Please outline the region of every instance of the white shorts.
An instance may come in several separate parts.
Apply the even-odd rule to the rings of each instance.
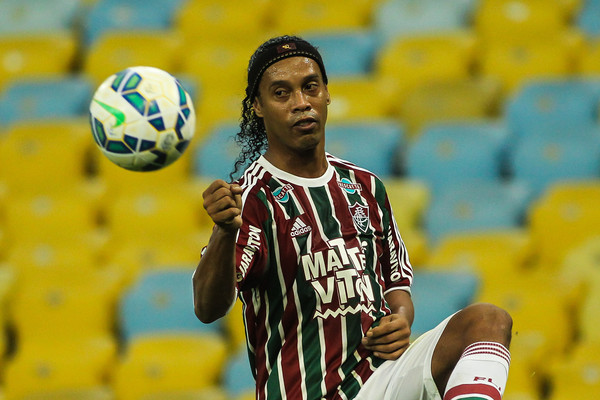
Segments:
[[[433,329],[423,334],[412,343],[404,354],[396,360],[384,362],[373,374],[362,387],[355,400],[370,400],[374,399],[385,400],[442,400],[431,374],[431,363],[434,350],[448,322],[452,316],[443,321]]]

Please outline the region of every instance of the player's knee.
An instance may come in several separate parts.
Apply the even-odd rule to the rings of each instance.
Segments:
[[[464,309],[468,316],[468,328],[473,335],[504,343],[507,345],[510,343],[512,327],[512,318],[506,310],[492,304],[486,303],[477,303]]]

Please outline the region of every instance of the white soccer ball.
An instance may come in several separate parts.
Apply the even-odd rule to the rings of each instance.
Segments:
[[[125,69],[107,78],[97,89],[90,104],[90,121],[95,142],[106,157],[118,166],[135,171],[150,171],[160,169],[176,161],[185,151],[194,135],[195,125],[195,113],[191,97],[176,78],[164,71],[153,67],[139,66]]]

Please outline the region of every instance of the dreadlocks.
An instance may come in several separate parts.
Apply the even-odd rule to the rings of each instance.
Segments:
[[[269,66],[282,59],[294,56],[303,56],[308,57],[316,61],[322,72],[324,82],[327,83],[327,78],[322,59],[317,49],[304,40],[296,36],[289,36],[285,35],[270,39],[259,46],[250,59],[248,67],[248,85],[245,90],[246,95],[242,103],[242,112],[240,126],[240,130],[235,137],[235,141],[241,148],[240,153],[234,164],[234,168],[229,177],[232,182],[239,170],[259,157],[267,147],[267,137],[263,119],[256,115],[253,108],[254,99],[259,96],[258,87],[263,73]]]

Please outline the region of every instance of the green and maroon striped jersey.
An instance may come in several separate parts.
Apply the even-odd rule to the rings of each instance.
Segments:
[[[312,179],[297,177],[276,168],[262,157],[250,165],[239,182],[243,189],[242,227],[237,238],[236,265],[238,293],[243,303],[249,356],[257,384],[257,399],[352,399],[365,381],[382,362],[361,345],[361,340],[369,328],[390,312],[383,296],[386,292],[399,289],[410,291],[412,271],[407,252],[398,231],[383,183],[368,171],[327,154],[329,166],[323,177]]]

